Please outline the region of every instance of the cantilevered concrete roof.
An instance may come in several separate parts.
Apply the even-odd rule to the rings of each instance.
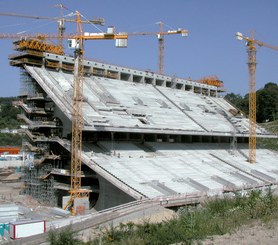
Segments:
[[[232,115],[230,111],[235,108],[222,98],[207,96],[189,91],[185,91],[149,84],[137,83],[101,77],[90,76],[84,78],[84,100],[83,104],[84,126],[84,130],[101,131],[99,130],[114,131],[137,132],[175,134],[220,135],[236,135],[243,136],[248,134],[248,119],[241,117],[236,117]],[[72,87],[73,75],[62,71],[56,71],[47,69],[43,67],[36,67],[26,66],[24,67],[46,92],[55,103],[69,119],[71,119]],[[257,135],[269,135],[264,129],[257,127]]]

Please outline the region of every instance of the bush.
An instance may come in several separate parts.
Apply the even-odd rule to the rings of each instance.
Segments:
[[[75,245],[82,244],[80,241],[74,238],[74,233],[71,228],[72,227],[70,227],[63,229],[64,230],[58,232],[54,230],[50,230],[48,234],[48,241],[50,244],[51,245]]]

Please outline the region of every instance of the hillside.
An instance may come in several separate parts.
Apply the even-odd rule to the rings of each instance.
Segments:
[[[278,139],[264,139],[258,138],[257,140],[258,146],[262,146],[261,147],[273,150],[278,151]],[[278,135],[278,120],[275,121],[266,123],[262,123],[261,126],[262,126],[268,130],[270,132]]]
[[[21,113],[20,112],[20,110],[12,105],[12,102],[18,99],[15,97],[0,97],[0,129],[4,129],[6,128],[11,129],[15,129],[19,128],[20,125],[17,119],[17,114]]]
[[[270,132],[277,134],[278,134],[278,120],[275,121],[266,123],[265,123],[260,124]]]
[[[15,97],[0,97],[0,130],[3,129],[17,129],[21,126],[20,125],[19,121],[17,119],[17,114],[21,113],[20,112],[20,109],[14,107],[12,104],[13,100],[14,101],[18,99]],[[17,134],[4,133],[0,133],[0,146],[8,146],[6,145],[13,146],[21,146],[22,142],[22,136]]]

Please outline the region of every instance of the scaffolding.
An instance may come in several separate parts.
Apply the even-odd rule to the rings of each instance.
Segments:
[[[23,191],[23,194],[28,195],[36,199],[40,202],[46,205],[53,206],[57,206],[57,199],[56,191],[54,187],[55,181],[53,176],[48,176],[50,177],[46,178],[43,177],[48,175],[52,168],[52,164],[46,164],[42,167],[35,167],[31,168],[31,169],[26,167],[24,170],[24,179],[25,187]]]
[[[37,89],[36,83],[35,83],[30,75],[22,68],[20,70],[20,93],[19,93],[21,97],[26,96],[31,97],[35,96]]]

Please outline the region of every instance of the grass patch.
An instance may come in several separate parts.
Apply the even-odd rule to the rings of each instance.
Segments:
[[[261,148],[266,148],[266,149],[278,151],[278,140],[274,138],[275,139],[268,138],[270,139],[266,138],[257,138],[257,142],[258,146],[263,147]]]
[[[269,131],[269,132],[274,133],[278,133],[278,120],[270,122],[266,123],[263,123],[261,124],[262,126],[263,127]]]

